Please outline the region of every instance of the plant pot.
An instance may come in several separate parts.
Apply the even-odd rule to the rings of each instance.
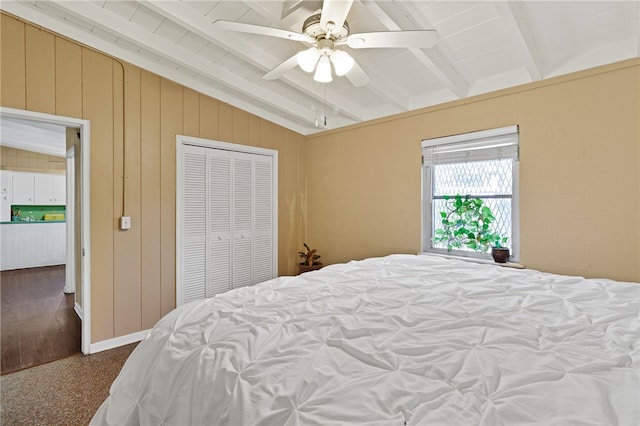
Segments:
[[[321,269],[323,266],[322,262],[317,264],[312,265],[304,264],[299,264],[299,272],[297,273],[301,274],[305,272],[307,272]]]
[[[503,247],[492,247],[492,249],[491,253],[493,258],[495,262],[500,263],[507,263],[510,253],[510,252],[509,248]]]

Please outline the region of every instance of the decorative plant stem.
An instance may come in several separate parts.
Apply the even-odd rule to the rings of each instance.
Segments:
[[[500,247],[509,239],[493,231],[491,226],[495,218],[490,208],[484,204],[480,198],[471,198],[467,196],[456,195],[454,198],[445,195],[445,211],[440,211],[441,222],[444,228],[435,230],[435,234],[433,238],[433,243],[446,243],[448,252],[453,249],[465,247],[478,252],[486,252],[492,247]]]

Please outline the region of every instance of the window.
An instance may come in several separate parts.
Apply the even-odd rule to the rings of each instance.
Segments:
[[[444,227],[442,221],[448,200],[454,200],[457,195],[471,199],[481,199],[482,205],[489,208],[495,220],[490,224],[492,231],[507,237],[506,245],[511,249],[511,261],[519,261],[518,199],[518,126],[510,126],[502,128],[426,140],[422,140],[423,172],[423,251],[473,257],[490,258],[490,254],[476,251],[464,245],[448,251],[446,242],[434,242],[434,238]]]

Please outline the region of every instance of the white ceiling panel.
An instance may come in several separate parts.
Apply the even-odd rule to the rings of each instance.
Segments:
[[[429,17],[432,24],[439,26],[444,20],[452,19],[458,15],[460,15],[471,7],[475,6],[476,2],[440,0],[439,1],[425,2],[416,2],[419,9],[422,10],[424,15]]]
[[[462,10],[459,13],[441,21],[437,25],[437,29],[441,38],[445,40],[456,35],[468,32],[473,33],[475,28],[482,25],[486,22],[496,19],[496,13],[491,3],[487,2],[478,2],[477,4]]]
[[[187,1],[189,2],[184,2],[184,6],[195,11],[199,14],[203,15],[207,15],[216,5],[217,1]]]
[[[138,8],[139,4],[135,1],[113,0],[108,0],[97,3],[99,4],[103,4],[103,8],[112,12],[128,20],[132,19]]]
[[[38,1],[3,0],[0,5],[3,10],[126,61],[300,133],[309,134],[415,109],[640,56],[640,0],[606,1],[499,1],[355,0],[347,16],[350,33],[422,30],[436,30],[438,39],[431,48],[374,48],[356,49],[341,44],[334,48],[351,54],[358,66],[344,77],[337,77],[332,69],[333,81],[327,84],[314,81],[314,73],[303,72],[293,59],[272,81],[263,79],[264,75],[309,45],[286,38],[218,28],[214,22],[220,20],[264,26],[300,33],[307,18],[321,10],[322,0],[161,0]],[[324,53],[333,53],[330,45]]]
[[[115,44],[119,38],[119,36],[111,31],[104,29],[100,27],[94,26],[91,31],[93,35],[109,43],[113,43]]]
[[[230,54],[227,51],[211,43],[209,43],[201,49],[197,51],[198,55],[212,62],[216,62],[220,60],[225,56]]]
[[[200,52],[203,48],[209,44],[209,42],[203,38],[192,32],[187,31],[181,39],[176,42],[177,45],[187,50],[195,53]]]
[[[489,49],[497,42],[501,41],[495,37],[504,37],[505,33],[498,18],[494,18],[476,24],[463,31],[459,31],[448,36],[440,38],[439,46],[445,44],[458,54],[463,54],[459,52],[470,45],[474,45],[475,50],[487,45]]]
[[[241,1],[224,1],[206,2],[206,1],[202,3],[210,3],[214,6],[205,15],[213,20],[217,20],[219,19],[235,21],[241,18],[250,11],[250,8]],[[247,22],[250,23],[257,23],[255,22]],[[250,18],[251,14],[247,17]],[[244,20],[240,22],[245,22]]]
[[[69,23],[74,26],[80,29],[85,30],[92,33],[95,26],[90,23],[86,21],[81,17],[76,16],[72,14],[64,14],[66,15],[62,18],[65,23]]]
[[[464,61],[463,62],[466,68],[473,69],[479,79],[489,77],[497,73],[512,71],[521,67],[517,58],[510,55],[508,49],[498,49],[498,50],[469,58]]]
[[[134,14],[128,20],[137,25],[141,28],[151,33],[155,33],[159,26],[161,25],[165,18],[159,14],[153,11],[141,4],[136,10]]]
[[[155,34],[160,36],[167,40],[170,43],[176,44],[184,37],[190,32],[178,24],[171,21],[167,19],[164,19],[155,32]]]

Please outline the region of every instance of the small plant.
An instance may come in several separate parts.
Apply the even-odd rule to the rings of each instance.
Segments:
[[[311,266],[321,264],[317,261],[321,256],[317,254],[317,249],[312,249],[305,243],[303,243],[305,248],[306,248],[306,252],[300,251],[299,254],[301,259],[304,260],[299,265],[306,265]]]
[[[478,252],[486,252],[492,247],[500,247],[507,242],[508,238],[492,231],[492,224],[495,220],[490,208],[484,204],[480,198],[472,198],[465,196],[457,195],[453,197],[445,196],[445,211],[440,212],[442,228],[435,230],[434,243],[445,243],[448,251],[457,248],[465,247]]]

